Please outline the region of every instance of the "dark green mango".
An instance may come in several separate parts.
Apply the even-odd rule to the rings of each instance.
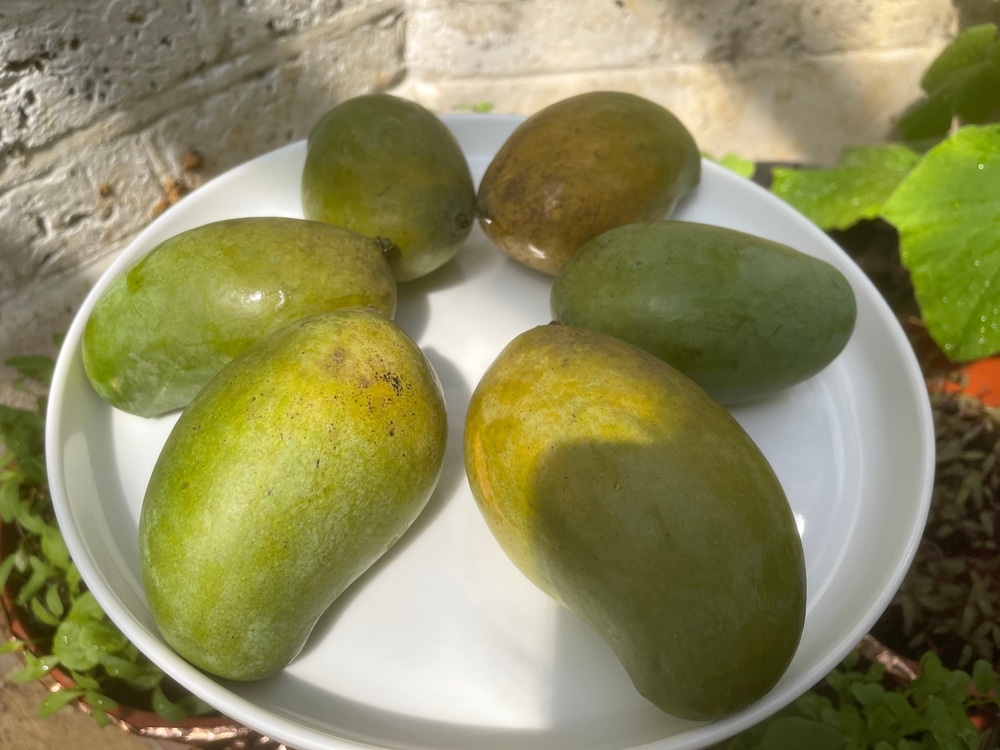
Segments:
[[[263,335],[308,314],[352,306],[373,306],[391,318],[396,307],[396,284],[378,241],[322,223],[282,217],[253,217],[215,222],[190,229],[161,243],[113,280],[97,301],[87,320],[82,343],[83,362],[88,378],[99,395],[116,408],[149,418],[185,406],[204,384],[226,364]]]
[[[626,225],[606,232],[585,245],[558,274],[551,291],[551,311],[557,321],[602,331],[640,346],[685,373],[727,406],[760,398],[803,381],[822,370],[837,357],[850,339],[857,315],[856,298],[848,279],[832,264],[770,240],[726,228],[690,222],[664,221]]]
[[[486,235],[509,256],[530,267],[553,276],[581,245],[604,231],[626,223],[667,217],[680,199],[700,182],[701,156],[692,135],[672,112],[647,99],[622,92],[596,91],[564,99],[537,112],[516,128],[489,164],[478,190],[479,221]]]
[[[349,99],[330,109],[310,131],[301,186],[302,204],[305,217],[349,228],[380,239],[389,247],[387,254],[398,282],[426,275],[452,258],[472,230],[475,208],[475,189],[468,163],[456,139],[438,117],[417,103],[386,94],[374,94]]]
[[[492,533],[513,562],[536,585],[593,627],[615,652],[640,693],[667,713],[698,720],[719,718],[756,702],[778,682],[794,655],[802,632],[806,600],[804,556],[793,515],[780,483],[764,455],[730,414],[692,381],[661,360],[622,340],[586,329],[552,323],[526,331],[509,343],[484,374],[471,397],[465,425],[464,460],[472,493]]]

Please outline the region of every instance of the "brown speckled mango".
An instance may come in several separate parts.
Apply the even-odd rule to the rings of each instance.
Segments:
[[[440,384],[428,360],[400,328],[373,309],[350,309],[308,317],[265,337],[224,368],[187,407],[169,435],[151,477],[140,516],[139,549],[143,585],[155,622],[166,641],[182,656],[209,673],[235,680],[259,680],[285,667],[301,649],[315,623],[336,597],[399,539],[426,504],[438,481],[446,442],[446,413]]]
[[[624,92],[596,91],[565,99],[542,109],[518,126],[498,151],[485,172],[478,191],[479,221],[486,235],[511,258],[542,272],[553,276],[581,245],[603,232],[626,223],[664,218],[673,211],[678,201],[701,181],[701,156],[692,135],[673,113],[652,101]]]

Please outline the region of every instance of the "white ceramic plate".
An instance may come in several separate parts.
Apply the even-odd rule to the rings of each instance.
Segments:
[[[476,229],[457,259],[428,277],[401,286],[397,320],[425,350],[443,382],[449,410],[449,445],[440,485],[422,516],[398,545],[340,598],[320,621],[301,656],[280,674],[255,684],[238,684],[208,677],[176,656],[157,633],[141,589],[137,558],[137,519],[148,476],[176,415],[149,420],[116,411],[99,399],[86,380],[79,351],[83,325],[100,292],[130,263],[168,236],[210,221],[249,215],[300,216],[299,181],[306,148],[299,142],[253,160],[203,186],[159,217],[123,252],[88,296],[69,331],[57,364],[50,400],[47,439],[51,489],[61,528],[85,581],[111,618],[138,647],[179,682],[230,717],[301,750],[358,747],[482,750],[614,750],[641,746],[661,750],[705,747],[757,722],[808,689],[845,656],[884,610],[910,562],[928,511],[934,452],[929,408],[920,372],[904,335],[880,295],[844,253],[814,226],[765,190],[708,162],[701,184],[676,217],[732,227],[774,239],[834,263],[854,285],[859,306],[856,332],[839,358],[818,376],[766,402],[733,411],[776,468],[798,520],[807,560],[808,608],[802,645],[774,692],[738,715],[709,724],[688,723],[663,714],[637,694],[611,652],[593,632],[534,588],[509,562],[487,530],[468,489],[461,457],[461,437],[467,402],[482,373],[507,342],[526,329],[549,321],[549,279],[509,260]],[[444,117],[464,148],[476,180],[520,118],[488,115]]]

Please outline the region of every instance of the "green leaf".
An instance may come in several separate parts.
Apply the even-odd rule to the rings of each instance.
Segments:
[[[53,569],[49,566],[40,558],[35,555],[29,555],[28,559],[30,572],[29,578],[23,584],[17,596],[17,601],[20,606],[27,606],[30,599],[36,595],[46,584],[53,575]]]
[[[77,688],[62,688],[51,693],[40,703],[38,713],[39,717],[46,718],[54,714],[60,709],[70,703],[80,698],[84,695],[84,690]]]
[[[8,463],[13,460],[29,484],[41,486],[46,482],[44,459],[44,416],[39,412],[15,408],[5,405],[0,405],[0,443],[7,448],[7,455],[3,457]]]
[[[155,712],[162,717],[170,721],[178,721],[187,717],[189,712],[182,706],[168,699],[159,685],[153,689],[152,704]]]
[[[952,361],[964,361],[991,355],[1000,350],[1000,217],[997,198],[1000,193],[1000,125],[965,127],[927,153],[893,193],[883,208],[884,218],[898,228],[901,259],[910,272],[918,304],[930,334]]]
[[[741,157],[735,154],[727,154],[720,158],[713,161],[740,176],[748,179],[752,178],[756,170],[756,163]]]
[[[59,664],[58,656],[50,655],[39,657],[26,650],[22,653],[26,665],[11,676],[11,681],[15,683],[22,683],[37,679],[49,674],[50,670]]]
[[[162,682],[163,674],[157,666],[144,660],[138,661],[138,656],[130,654],[131,658],[115,654],[105,654],[101,659],[101,663],[109,676],[122,680],[134,688],[141,690],[150,690]],[[127,648],[123,653],[128,652]]]
[[[903,693],[892,691],[886,691],[882,699],[882,706],[891,714],[894,724],[905,729],[901,733],[905,734],[919,726],[920,721],[918,712]]]
[[[112,723],[109,714],[100,708],[92,707],[92,717],[97,725],[102,728],[108,726]]]
[[[877,218],[882,211],[883,204],[919,161],[919,155],[907,146],[896,144],[847,148],[837,164],[831,169],[799,169],[777,168],[773,170],[771,191],[791,205],[824,230],[848,228],[862,220]]]
[[[909,111],[899,122],[897,128],[902,137],[909,140],[946,135],[955,117],[968,124],[981,124],[987,122],[1000,105],[1000,43],[997,38],[997,28],[993,23],[966,28],[944,49],[924,74],[921,85],[928,96]]]
[[[100,682],[95,678],[86,673],[84,673],[74,670],[69,670],[72,678],[76,683],[78,687],[88,690],[99,690],[101,686]]]
[[[95,690],[87,690],[85,694],[85,699],[89,706],[96,710],[100,710],[105,712],[113,710],[119,705],[111,698]]]
[[[33,615],[41,622],[51,627],[57,627],[60,622],[59,618],[46,607],[39,598],[33,597],[29,603],[30,609]]]
[[[65,608],[58,584],[53,584],[48,587],[45,596],[45,608],[49,611],[56,617],[61,618],[65,612]]]
[[[20,487],[21,481],[20,474],[14,472],[13,476],[0,484],[0,519],[8,523],[12,522],[23,512],[20,497]]]
[[[42,545],[42,551],[46,558],[56,567],[62,570],[66,570],[72,565],[70,555],[63,536],[58,527],[51,525],[43,529],[41,541]]]
[[[996,688],[996,674],[991,664],[986,661],[981,659],[976,661],[973,666],[972,673],[972,680],[975,691],[978,696],[987,696],[994,692]]]
[[[59,625],[53,640],[53,651],[64,665],[71,669],[82,671],[91,669],[99,664],[104,654],[117,652],[126,646],[127,640],[110,621],[91,619],[84,620],[68,618]]]
[[[49,527],[49,522],[29,505],[23,502],[18,505],[15,521],[25,530],[32,534],[39,535],[44,534],[47,527]]]
[[[16,556],[12,554],[0,561],[0,589],[4,588],[9,577],[16,565],[17,561]]]
[[[826,724],[805,718],[792,716],[780,718],[770,723],[760,742],[760,750],[800,750],[805,747],[811,750],[841,750],[847,746],[847,740],[832,727]]]
[[[0,644],[0,654],[19,652],[23,650],[25,646],[25,642],[13,637],[6,641],[1,643]]]
[[[8,366],[14,368],[24,378],[33,380],[46,387],[50,385],[54,368],[54,360],[50,357],[42,355],[31,355],[10,358],[4,363]]]
[[[885,694],[885,688],[876,683],[856,683],[851,686],[851,693],[859,704],[868,708],[883,701]]]
[[[182,696],[177,702],[190,716],[203,716],[217,712],[213,707],[196,696],[190,693]]]
[[[91,592],[86,591],[74,600],[67,618],[79,622],[83,622],[87,620],[95,620],[102,621],[105,617],[105,613]]]

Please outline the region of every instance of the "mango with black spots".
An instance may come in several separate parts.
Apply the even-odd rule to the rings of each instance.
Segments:
[[[804,622],[807,585],[803,550],[790,503],[768,460],[736,420],[698,385],[660,359],[622,340],[584,328],[551,323],[525,331],[510,342],[487,369],[472,395],[465,424],[464,459],[471,491],[489,529],[513,563],[533,583],[596,630],[620,660],[639,693],[667,713],[686,719],[711,720],[737,712],[765,696],[782,677],[796,652]]]
[[[139,519],[139,560],[143,586],[154,621],[167,643],[198,668],[224,678],[245,681],[262,679],[281,670],[299,653],[319,617],[346,588],[397,542],[419,515],[436,487],[443,462],[447,431],[445,403],[436,373],[424,354],[402,329],[376,310],[352,308],[309,316],[268,335],[223,368],[184,410],[166,440],[149,480]]]

